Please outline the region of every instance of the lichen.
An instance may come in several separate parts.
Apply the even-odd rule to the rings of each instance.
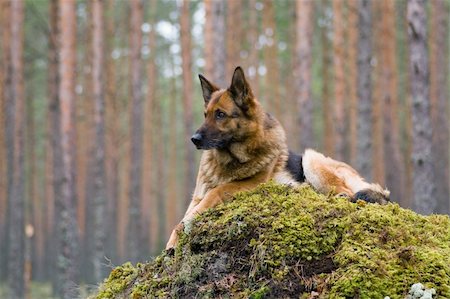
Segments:
[[[271,183],[262,185],[253,191],[236,195],[234,200],[203,213],[194,220],[189,233],[182,233],[175,254],[171,256],[164,252],[150,263],[133,268],[129,263],[113,270],[94,298],[186,298],[244,297],[257,298],[292,297],[298,298],[313,293],[322,298],[405,298],[412,284],[419,282],[436,290],[435,298],[450,298],[450,221],[448,216],[434,215],[425,217],[393,204],[383,206],[359,202],[355,205],[344,198],[322,195],[307,186],[296,189]]]

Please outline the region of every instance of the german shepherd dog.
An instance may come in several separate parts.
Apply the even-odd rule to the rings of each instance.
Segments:
[[[166,250],[176,246],[179,231],[198,214],[231,199],[236,192],[253,189],[260,184],[271,180],[296,187],[303,183],[308,183],[319,192],[326,194],[331,193],[346,196],[352,201],[360,199],[370,202],[383,204],[389,201],[389,191],[383,189],[380,185],[367,183],[353,168],[346,164],[329,158],[311,149],[307,149],[302,156],[288,151],[284,129],[274,117],[265,112],[253,93],[241,67],[236,67],[229,89],[221,89],[199,74],[204,101],[205,120],[201,127],[194,134],[191,139],[197,148],[203,150],[195,188],[191,202],[182,220],[173,231],[166,246]]]

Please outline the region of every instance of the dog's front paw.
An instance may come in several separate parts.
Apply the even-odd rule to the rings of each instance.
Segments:
[[[184,228],[183,223],[179,223],[174,229],[172,232],[170,237],[166,245],[166,251],[168,251],[174,248],[178,242],[179,234],[183,229]]]
[[[383,193],[379,192],[369,189],[364,189],[354,194],[355,195],[351,198],[351,202],[357,202],[357,200],[362,200],[371,203],[386,204],[390,201],[388,197],[386,197]]]

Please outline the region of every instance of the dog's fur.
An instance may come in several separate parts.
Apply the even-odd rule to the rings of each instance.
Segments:
[[[205,122],[193,136],[192,140],[198,149],[203,149],[195,190],[190,204],[183,219],[172,233],[166,247],[168,249],[176,245],[178,233],[194,216],[231,198],[236,192],[253,189],[258,185],[272,179],[277,182],[297,187],[302,183],[308,183],[319,192],[327,194],[332,193],[348,196],[352,202],[361,199],[369,202],[386,203],[389,197],[389,191],[383,189],[377,184],[369,184],[349,165],[329,158],[311,149],[307,149],[302,156],[289,152],[286,143],[285,133],[279,122],[269,114],[265,112],[253,94],[242,69],[238,66],[234,73],[229,89],[220,89],[199,74],[204,99],[205,111]]]

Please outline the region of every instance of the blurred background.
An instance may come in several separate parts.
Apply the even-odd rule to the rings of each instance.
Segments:
[[[197,75],[201,73],[221,87],[228,87],[235,66],[243,66],[256,95],[268,112],[276,116],[286,129],[290,148],[298,153],[310,146],[351,164],[365,177],[390,189],[393,201],[424,214],[449,212],[449,0],[391,0],[276,0],[198,0],[194,1],[150,0],[0,0],[0,7],[0,222],[0,298],[81,298],[106,277],[112,266],[128,261],[143,262],[161,252],[174,225],[181,219],[193,192],[200,153],[188,140],[203,119],[203,101]]]

